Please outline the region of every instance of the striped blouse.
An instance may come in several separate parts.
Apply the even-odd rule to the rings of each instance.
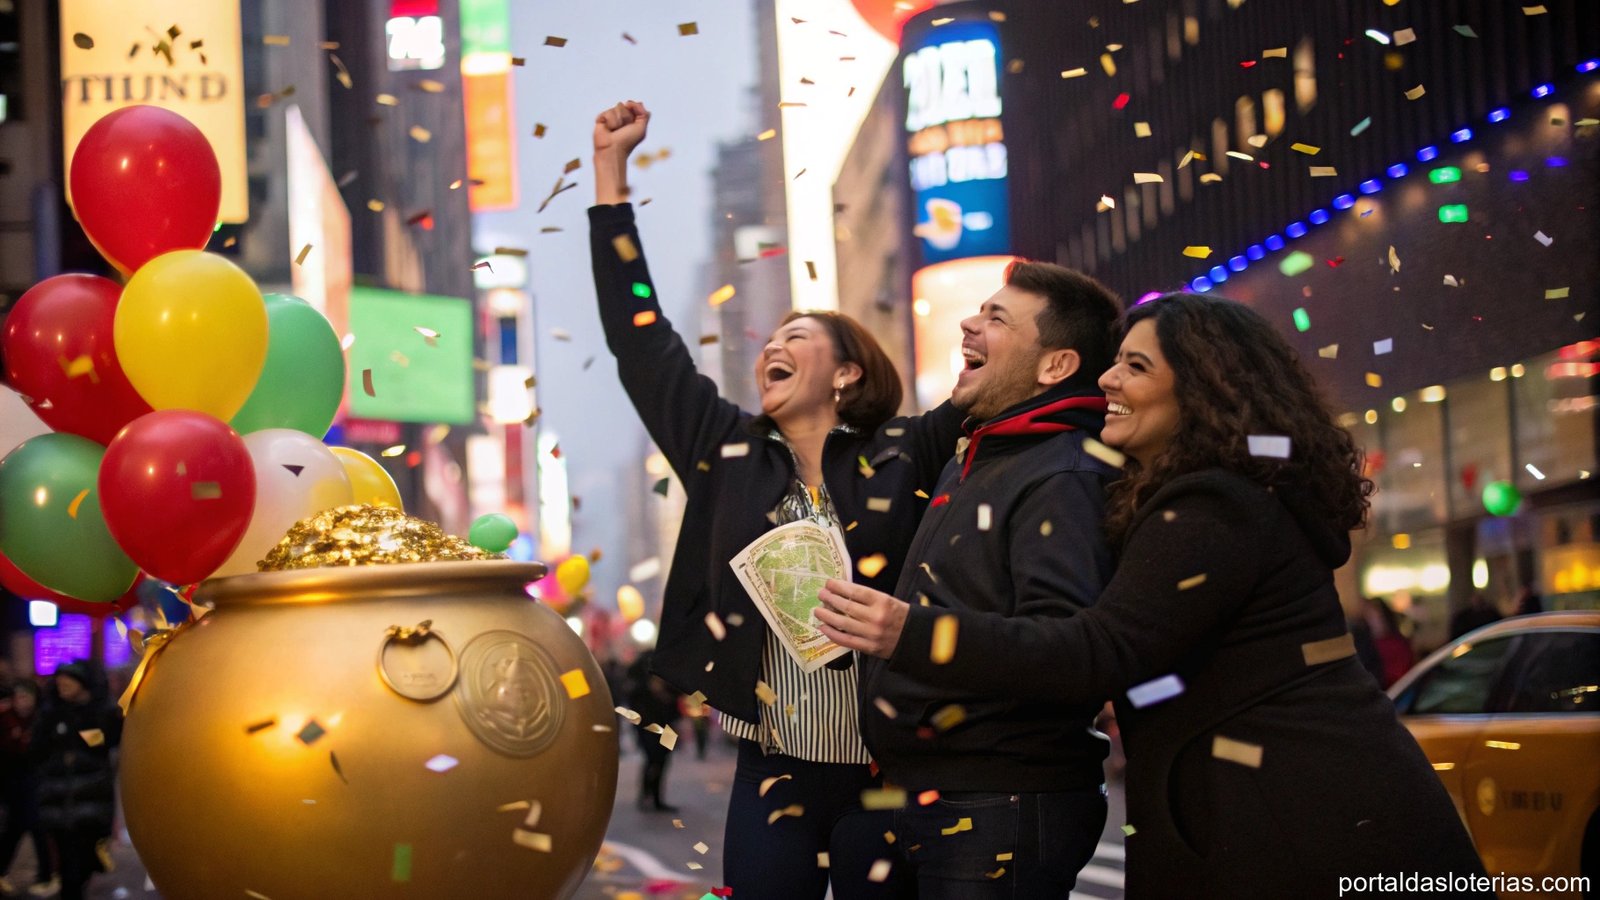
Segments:
[[[859,666],[853,664],[845,671],[824,667],[806,674],[771,629],[767,629],[762,660],[762,680],[774,691],[776,701],[761,705],[759,725],[725,715],[721,725],[728,734],[760,743],[766,753],[779,753],[809,761],[827,763],[864,764],[871,762],[859,732],[857,683]],[[781,525],[811,517],[826,525],[836,525],[836,514],[824,486],[811,490],[797,477],[794,486],[775,511],[775,524]]]

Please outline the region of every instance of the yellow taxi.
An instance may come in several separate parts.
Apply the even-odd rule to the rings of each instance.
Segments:
[[[1545,613],[1502,620],[1467,634],[1429,656],[1388,689],[1397,710],[1435,768],[1469,830],[1488,873],[1531,877],[1537,891],[1544,877],[1588,876],[1588,886],[1556,883],[1550,895],[1600,897],[1600,610]]]

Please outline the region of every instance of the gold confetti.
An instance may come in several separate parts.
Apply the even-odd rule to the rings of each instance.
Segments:
[[[793,776],[787,773],[779,775],[768,777],[761,782],[758,791],[758,796],[764,798],[772,787],[779,781],[787,780],[791,780]]]
[[[874,862],[869,871],[868,876],[868,880],[878,884],[886,881],[892,869],[892,863],[886,859],[879,859]]]
[[[949,662],[953,657],[955,651],[959,624],[957,617],[952,614],[943,614],[935,620],[930,652],[930,662],[941,665]]]
[[[369,210],[375,212],[382,212],[385,208],[383,201],[375,199],[369,199],[366,205]]]
[[[1126,463],[1126,456],[1121,452],[1107,446],[1099,441],[1092,438],[1086,438],[1082,445],[1084,452],[1094,458],[1115,468],[1122,468]]]
[[[1136,137],[1143,138],[1151,137],[1152,133],[1149,122],[1134,122],[1134,129]]]
[[[1200,176],[1200,183],[1213,183],[1220,182],[1223,180],[1221,175],[1214,173],[1205,173]]]
[[[68,513],[70,518],[76,519],[82,503],[89,495],[91,489],[82,489],[68,506]]]
[[[445,86],[443,82],[433,79],[424,79],[417,82],[417,87],[424,92],[438,94],[444,92]]]
[[[866,506],[869,511],[887,513],[891,508],[892,499],[883,497],[870,497],[867,501]]]
[[[1389,265],[1393,273],[1398,273],[1401,267],[1401,262],[1395,247],[1392,244],[1388,249],[1388,259]]]
[[[1280,47],[1278,48],[1270,48],[1263,51],[1262,58],[1287,58],[1287,47]]]
[[[870,579],[876,577],[887,565],[887,560],[884,554],[876,553],[858,560],[857,568],[863,576]]]
[[[1380,374],[1369,372],[1365,376],[1365,382],[1369,387],[1376,388],[1381,387],[1383,382]]]
[[[941,835],[950,836],[960,833],[972,830],[972,820],[968,817],[960,817],[954,826],[941,828]]]
[[[874,705],[886,718],[893,719],[897,718],[897,711],[893,705],[886,699],[882,697],[878,697],[874,699]]]
[[[732,299],[736,295],[736,290],[734,286],[730,284],[726,284],[715,291],[709,296],[708,301],[711,307],[721,306],[720,305]]]
[[[1424,96],[1426,92],[1424,85],[1419,85],[1404,92],[1406,99],[1414,101]]]
[[[716,641],[722,641],[726,636],[726,628],[721,620],[714,611],[707,613],[704,620],[707,627]]]
[[[563,174],[569,174],[581,168],[581,159],[575,158],[566,163],[563,170]]]
[[[580,669],[573,669],[561,674],[560,679],[570,699],[576,699],[586,696],[591,692],[584,672]]]
[[[678,32],[680,36],[693,36],[699,34],[697,22],[688,22],[677,25]]]
[[[425,127],[418,125],[413,125],[408,132],[410,137],[420,143],[428,143],[431,139],[431,132]]]
[[[1202,259],[1207,259],[1212,253],[1212,249],[1208,246],[1186,246],[1182,252],[1187,257]]]
[[[931,722],[938,731],[947,731],[964,721],[966,717],[964,707],[958,704],[952,704],[942,708],[932,716]]]
[[[1179,591],[1185,591],[1203,584],[1207,579],[1205,572],[1182,580],[1178,583],[1177,587]]]
[[[1007,17],[1005,13],[997,10],[989,11],[988,15],[991,20],[997,22],[1003,22],[1007,21]]]
[[[92,37],[82,32],[73,34],[72,41],[77,48],[86,50],[94,48],[95,43]]]
[[[1117,69],[1113,58],[1110,53],[1105,53],[1100,56],[1100,62],[1104,71],[1107,76],[1115,76]]]
[[[1048,537],[1053,533],[1053,524],[1048,520],[1046,520],[1040,524],[1040,532],[1041,536]]]
[[[700,336],[699,343],[702,346],[717,344],[720,339],[718,335],[714,334],[708,334]]]
[[[540,852],[551,853],[552,845],[552,839],[548,834],[536,833],[519,828],[513,831],[513,840],[517,845]]]
[[[807,260],[805,264],[808,274],[809,279],[812,281],[818,281],[818,276],[816,266],[814,261]]]
[[[769,128],[757,135],[757,141],[765,141],[776,137],[777,133],[776,129],[772,128]]]
[[[101,729],[86,729],[78,732],[79,735],[89,747],[98,747],[105,743],[105,735]]]
[[[698,853],[702,855],[706,854],[710,848],[705,842],[701,842],[697,842],[692,848]]]
[[[1544,299],[1548,300],[1557,299],[1565,299],[1569,297],[1569,287],[1563,287],[1544,290]]]
[[[563,47],[567,44],[567,39],[563,37],[551,36],[547,36],[544,41],[544,45],[558,48]]]
[[[541,123],[536,123],[533,132],[533,137],[538,138],[543,138],[547,132],[547,126]]]
[[[265,35],[262,40],[264,45],[269,46],[290,46],[291,42],[291,37],[287,35]]]
[[[1137,172],[1133,174],[1134,184],[1142,184],[1163,183],[1164,179],[1161,175],[1154,173],[1146,173]]]
[[[1259,745],[1232,739],[1219,735],[1214,737],[1212,752],[1214,758],[1232,762],[1252,768],[1259,768],[1262,762],[1263,748]]]
[[[767,706],[773,706],[777,700],[777,696],[774,690],[763,681],[758,679],[756,683],[754,691],[758,699]]]
[[[1225,153],[1226,156],[1246,162],[1253,162],[1254,158],[1249,154],[1239,151],[1230,150]]]
[[[380,455],[385,458],[395,458],[404,454],[406,450],[406,445],[402,443],[390,446],[381,451]]]
[[[623,707],[617,706],[614,711],[623,718],[632,724],[637,725],[641,724],[642,719],[641,715],[636,711]]]
[[[368,397],[376,397],[373,379],[373,374],[371,369],[363,369],[362,376],[363,391]]]
[[[1307,666],[1313,666],[1346,658],[1356,654],[1353,636],[1347,633],[1331,638],[1302,644],[1302,653]]]
[[[907,792],[903,788],[891,787],[863,789],[860,794],[860,802],[863,810],[872,811],[892,810],[904,808],[907,802]]]
[[[313,244],[307,243],[300,251],[297,255],[294,262],[297,266],[302,265],[312,250]]]
[[[663,725],[659,740],[660,745],[664,747],[670,751],[675,749],[675,746],[678,736],[674,729],[669,725]]]
[[[1060,76],[1063,80],[1085,76],[1087,72],[1086,68],[1080,67],[1062,71]]]
[[[658,319],[658,314],[653,310],[645,310],[637,313],[633,316],[633,323],[635,327],[644,327],[655,323]]]
[[[190,488],[191,498],[197,500],[209,500],[221,498],[222,492],[220,484],[212,481],[192,482]]]
[[[398,98],[393,95],[385,93],[380,93],[375,97],[375,102],[380,105],[395,107],[399,104]]]
[[[1537,5],[1533,6],[1525,6],[1521,8],[1525,16],[1533,16],[1546,14],[1548,9],[1543,5]]]
[[[720,448],[720,453],[723,458],[736,458],[748,456],[750,446],[748,442],[742,442],[736,443],[723,444]]]
[[[798,804],[794,804],[772,811],[767,818],[769,826],[785,816],[800,817],[804,815],[804,807]]]
[[[1297,142],[1291,145],[1291,150],[1312,156],[1317,155],[1320,151],[1320,147]]]
[[[1325,359],[1336,359],[1339,345],[1336,343],[1318,349],[1318,356]]]
[[[819,852],[817,855],[817,864],[819,868],[830,868],[830,857],[828,852]]]
[[[630,263],[639,258],[640,254],[636,244],[629,234],[621,234],[613,238],[612,244],[620,260],[624,263]]]
[[[1309,171],[1310,177],[1332,177],[1337,176],[1336,167],[1328,166],[1310,166]]]

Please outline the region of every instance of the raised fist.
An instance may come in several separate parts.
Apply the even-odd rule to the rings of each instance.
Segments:
[[[643,104],[637,101],[626,101],[601,112],[596,118],[593,136],[594,153],[619,153],[626,157],[646,136],[650,114]]]

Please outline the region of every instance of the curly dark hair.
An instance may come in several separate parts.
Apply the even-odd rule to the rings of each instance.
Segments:
[[[1130,309],[1124,319],[1123,334],[1140,322],[1153,319],[1162,355],[1172,368],[1179,414],[1178,435],[1147,469],[1130,459],[1125,477],[1112,486],[1108,503],[1108,528],[1115,542],[1123,540],[1137,510],[1168,482],[1182,475],[1210,468],[1223,468],[1267,486],[1295,484],[1306,490],[1329,522],[1346,531],[1364,526],[1375,484],[1363,475],[1364,455],[1347,430],[1337,424],[1327,401],[1293,349],[1264,317],[1248,307],[1225,298],[1174,292]],[[1287,459],[1251,456],[1246,439],[1251,435],[1281,435],[1290,438],[1291,456]]]

